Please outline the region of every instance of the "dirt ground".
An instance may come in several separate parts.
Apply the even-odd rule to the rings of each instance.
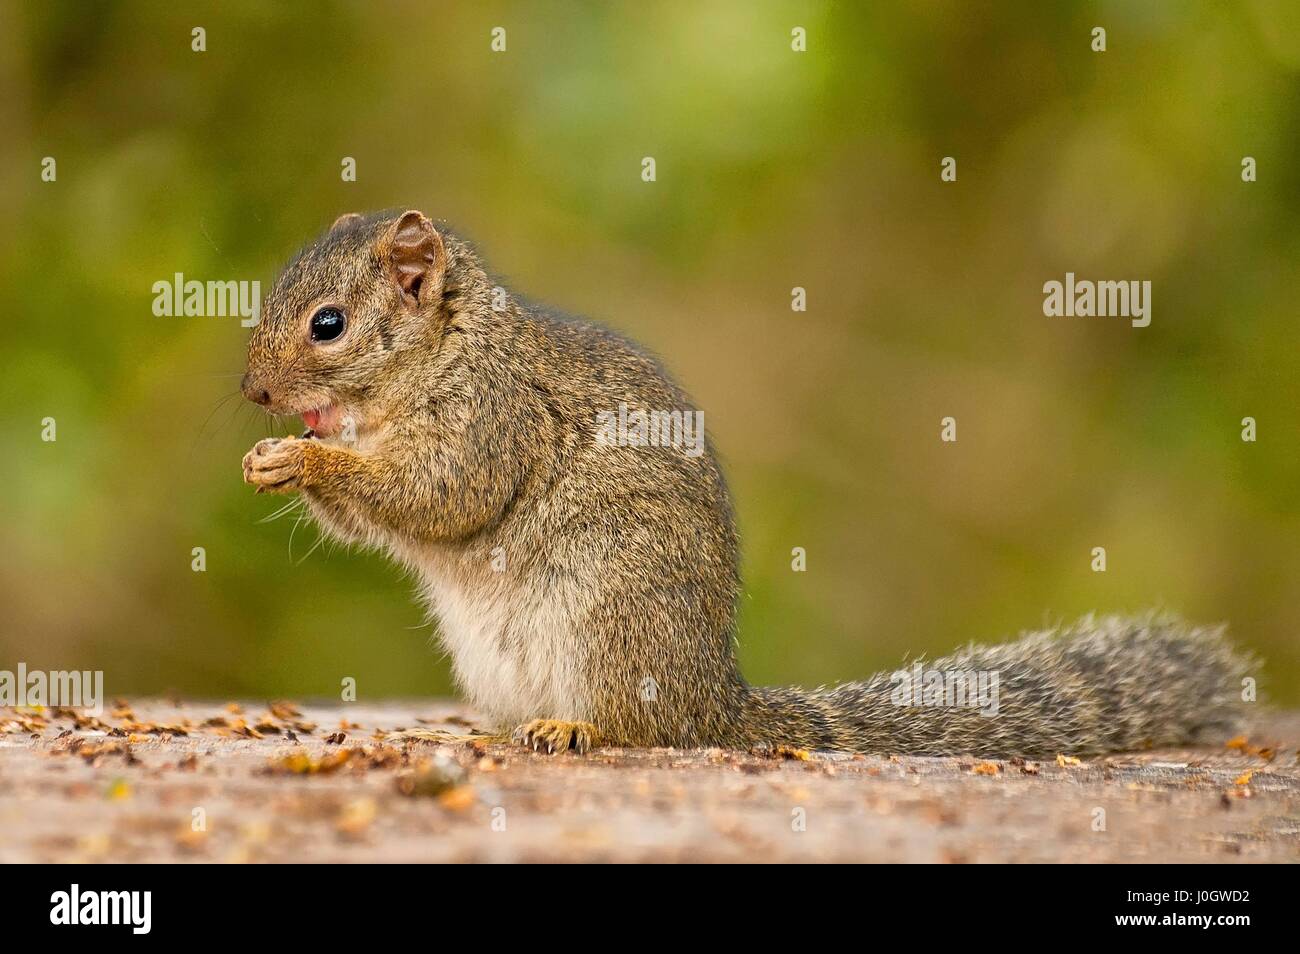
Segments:
[[[1274,714],[1252,733],[1218,749],[1156,751],[1075,762],[1067,752],[1049,763],[985,762],[969,758],[861,757],[793,751],[770,755],[718,751],[599,749],[589,755],[545,756],[508,745],[475,742],[391,744],[386,733],[413,728],[470,734],[475,718],[456,702],[440,700],[379,705],[233,704],[143,700],[117,703],[96,719],[68,710],[0,709],[0,862],[85,861],[347,862],[352,861],[820,861],[947,862],[1300,861],[1300,714]]]

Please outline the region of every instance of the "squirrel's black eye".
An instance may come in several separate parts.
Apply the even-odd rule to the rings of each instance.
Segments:
[[[338,308],[326,307],[317,311],[313,316],[310,323],[310,334],[313,341],[322,342],[335,340],[343,333],[346,323],[344,314]]]

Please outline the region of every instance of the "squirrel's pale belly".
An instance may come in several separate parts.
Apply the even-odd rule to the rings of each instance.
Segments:
[[[420,572],[426,601],[436,617],[443,642],[451,655],[456,678],[473,705],[508,729],[537,717],[575,721],[590,719],[578,679],[579,646],[569,605],[559,591],[493,572],[464,575],[465,559],[419,554],[409,561]]]
[[[570,721],[591,720],[579,678],[582,646],[574,625],[585,597],[518,574],[496,573],[491,568],[490,547],[471,555],[454,547],[434,548],[412,543],[371,526],[359,533],[331,509],[317,504],[311,510],[324,531],[346,542],[359,542],[387,549],[397,560],[419,573],[423,598],[437,620],[442,642],[450,653],[457,682],[473,706],[507,729],[539,717]]]

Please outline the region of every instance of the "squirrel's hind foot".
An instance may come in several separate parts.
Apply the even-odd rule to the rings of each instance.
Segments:
[[[600,742],[600,733],[596,726],[590,723],[543,719],[537,719],[517,727],[513,734],[513,742],[550,754],[571,750],[583,755]]]

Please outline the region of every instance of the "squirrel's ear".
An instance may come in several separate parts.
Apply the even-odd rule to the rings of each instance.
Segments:
[[[359,220],[363,217],[357,213],[345,213],[337,218],[331,226],[329,231],[332,233]]]
[[[390,277],[400,288],[404,297],[412,305],[427,301],[434,290],[440,287],[442,275],[446,265],[446,253],[442,239],[430,220],[421,212],[413,210],[404,213],[388,230],[384,237],[381,251]]]

